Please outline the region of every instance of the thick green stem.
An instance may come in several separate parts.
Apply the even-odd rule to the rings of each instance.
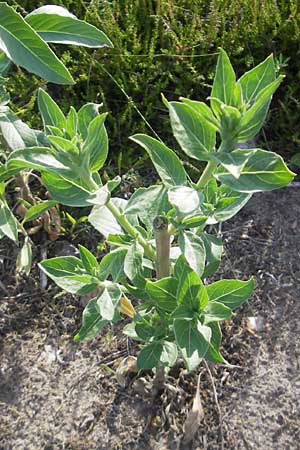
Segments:
[[[210,161],[209,161],[202,174],[197,183],[197,188],[200,188],[205,187],[212,177],[214,172],[217,167],[218,164],[217,161],[212,160]]]
[[[156,257],[155,251],[152,247],[144,238],[141,234],[135,227],[130,224],[125,215],[121,213],[117,207],[116,208],[110,200],[106,205],[116,219],[120,225],[131,237],[136,238],[139,243],[143,248],[146,256],[148,256],[151,260],[155,261]]]
[[[156,263],[157,279],[168,277],[170,273],[170,236],[168,230],[168,221],[166,217],[162,216],[158,216],[153,220],[153,225],[156,243]]]

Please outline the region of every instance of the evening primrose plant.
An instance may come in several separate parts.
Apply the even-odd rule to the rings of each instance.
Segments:
[[[39,91],[38,104],[50,145],[15,150],[10,156],[5,168],[13,172],[29,169],[39,171],[43,181],[53,199],[64,205],[92,207],[89,217],[90,223],[103,235],[110,250],[99,262],[83,245],[79,247],[80,256],[58,257],[42,261],[40,267],[61,288],[73,294],[95,293],[83,312],[82,325],[75,337],[76,341],[94,338],[103,328],[119,321],[125,315],[132,320],[124,326],[124,333],[141,343],[137,361],[138,369],[172,367],[181,356],[188,370],[194,370],[203,359],[226,364],[220,352],[221,334],[220,322],[232,318],[236,309],[249,299],[254,287],[254,280],[221,279],[212,283],[208,281],[218,268],[222,254],[222,240],[210,232],[212,225],[233,217],[249,200],[254,192],[268,191],[285,186],[295,177],[278,154],[258,148],[239,148],[239,144],[249,141],[260,131],[266,117],[272,96],[283,79],[277,76],[272,55],[237,80],[227,54],[221,48],[219,56],[209,104],[184,98],[174,102],[163,101],[169,112],[173,133],[183,152],[192,159],[206,162],[206,167],[198,180],[192,180],[176,153],[162,142],[144,134],[135,134],[130,140],[146,149],[161,181],[153,186],[138,188],[128,200],[112,195],[120,182],[119,176],[103,184],[99,172],[107,159],[108,141],[105,129],[105,114],[99,114],[96,105],[89,104],[76,111],[71,107],[67,117],[45,91]]]

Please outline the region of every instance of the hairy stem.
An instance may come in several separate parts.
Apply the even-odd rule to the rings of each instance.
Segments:
[[[212,177],[214,172],[217,167],[218,163],[216,161],[212,160],[208,162],[207,165],[204,170],[197,183],[197,188],[200,188],[205,187]]]
[[[157,216],[153,222],[154,231],[156,243],[156,265],[157,279],[168,277],[170,273],[170,236],[168,230],[168,220],[163,216]]]
[[[125,215],[121,213],[119,209],[113,205],[113,204],[110,200],[106,205],[107,207],[116,219],[120,225],[131,237],[136,238],[139,243],[143,248],[146,256],[148,256],[151,260],[155,261],[156,255],[154,250],[151,245],[147,242],[141,234],[135,227],[130,224]]]

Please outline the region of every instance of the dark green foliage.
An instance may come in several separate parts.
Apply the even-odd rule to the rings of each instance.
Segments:
[[[214,54],[220,45],[225,49],[234,65],[242,73],[264,59],[273,51],[279,69],[287,75],[279,90],[272,107],[270,118],[263,135],[270,144],[271,148],[286,156],[292,156],[299,145],[299,134],[295,131],[300,120],[300,60],[299,56],[300,22],[300,4],[298,0],[183,0],[179,2],[172,0],[111,0],[96,0],[89,2],[78,0],[57,0],[50,2],[64,6],[79,17],[97,26],[107,34],[114,44],[114,49],[98,49],[92,58],[103,66],[91,67],[91,51],[76,47],[58,50],[77,83],[73,88],[49,85],[50,94],[58,99],[65,113],[72,103],[77,110],[86,101],[104,103],[104,109],[110,112],[107,122],[110,139],[110,153],[115,162],[119,156],[119,162],[130,167],[137,161],[137,147],[128,141],[128,137],[134,133],[149,130],[134,108],[135,104],[166,143],[174,146],[168,123],[168,118],[160,96],[162,91],[169,100],[177,100],[179,95],[204,101],[210,89],[216,58]],[[33,100],[37,87],[41,85],[40,81],[18,69],[15,76],[11,78],[10,85],[13,100],[17,103],[22,116],[37,127],[37,116]],[[30,11],[46,3],[42,1],[24,0],[20,3],[19,12]],[[120,87],[124,89],[130,98],[126,98]],[[17,1],[8,1],[12,5],[17,5]]]

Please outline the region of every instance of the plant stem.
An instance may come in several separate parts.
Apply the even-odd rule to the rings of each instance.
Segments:
[[[170,236],[168,230],[168,221],[166,217],[162,216],[158,216],[153,220],[153,225],[156,243],[156,265],[157,279],[168,277],[170,273]]]
[[[198,189],[204,187],[205,187],[212,177],[213,174],[218,165],[217,161],[212,160],[210,161],[209,161],[205,168],[196,185]]]
[[[118,208],[114,206],[110,200],[106,205],[107,207],[116,219],[121,226],[131,237],[136,238],[139,243],[143,248],[146,256],[148,256],[151,260],[155,261],[156,257],[155,251],[152,247],[144,238],[138,230],[133,226],[130,223],[127,219],[124,214],[122,214]]]

